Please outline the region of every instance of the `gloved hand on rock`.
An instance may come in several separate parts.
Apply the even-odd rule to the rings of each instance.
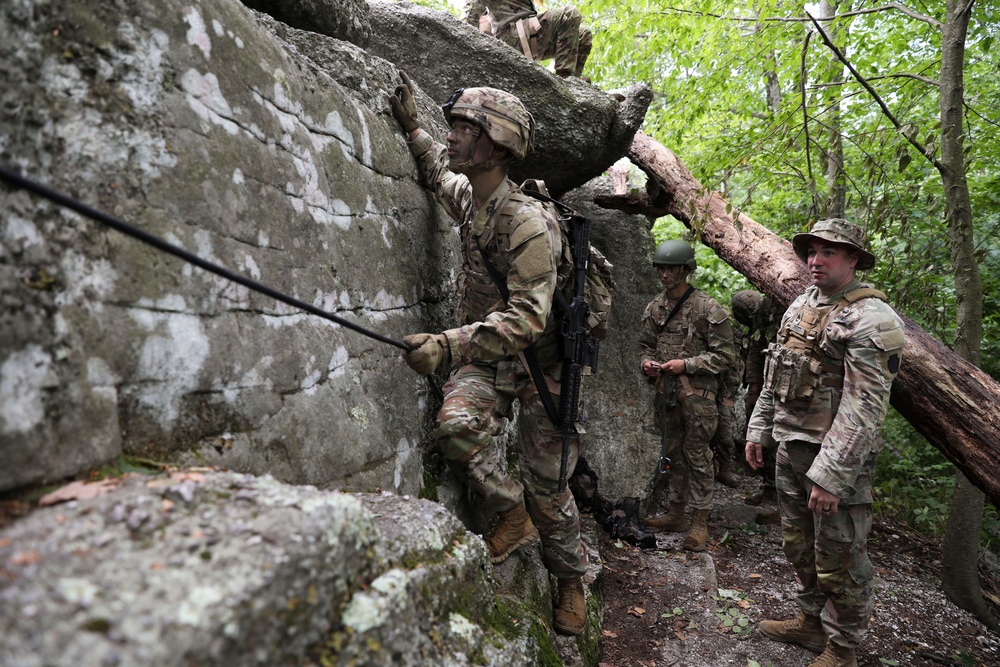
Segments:
[[[417,119],[417,110],[411,81],[405,72],[399,71],[403,83],[396,87],[394,94],[388,96],[389,103],[395,118],[405,133],[409,134],[420,128]]]
[[[447,339],[444,334],[435,334],[421,333],[403,337],[403,341],[413,349],[404,353],[404,359],[408,366],[421,375],[427,375],[432,373],[441,365],[448,367],[451,363],[451,355]]]

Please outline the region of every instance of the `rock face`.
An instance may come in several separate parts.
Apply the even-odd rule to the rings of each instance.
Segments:
[[[374,46],[407,62],[391,63],[349,42],[289,27],[231,0],[209,0],[193,5],[172,1],[121,8],[112,2],[12,0],[0,8],[0,162],[189,251],[395,339],[416,331],[441,330],[451,319],[457,243],[450,222],[428,196],[384,98],[421,44],[413,41],[413,29],[441,23],[432,33],[481,44],[484,37],[445,14],[389,4],[268,4],[278,14],[298,5],[303,26],[326,9],[326,22],[314,26],[363,44],[371,28]],[[0,186],[0,292],[0,371],[0,490],[66,477],[126,454],[218,464],[291,482],[358,490],[380,487],[415,494],[421,486],[422,420],[427,409],[426,384],[402,365],[399,351],[183,263],[24,192]],[[525,99],[538,100],[539,148],[590,136],[550,162],[537,163],[535,175],[566,186],[583,181],[623,151],[649,100],[641,88],[621,106],[589,85],[562,82],[527,60],[514,58],[504,77],[521,68]],[[439,88],[482,58],[466,49],[448,63],[442,50],[433,79],[413,71],[418,94],[422,123],[441,138]],[[490,39],[505,59],[518,53]],[[564,168],[584,151],[571,176]]]
[[[401,363],[400,350],[250,291],[6,184],[0,193],[0,492],[78,475],[124,454],[230,468],[240,472],[129,479],[107,497],[39,511],[0,534],[2,665],[358,664],[532,665],[556,650],[569,664],[595,664],[599,609],[592,596],[587,634],[581,641],[551,637],[551,584],[531,553],[511,557],[499,604],[482,543],[440,505],[405,498],[437,493],[423,478],[435,390]],[[407,333],[442,330],[451,324],[458,257],[455,229],[430,196],[385,101],[402,67],[413,75],[423,126],[443,138],[438,99],[472,68],[483,68],[477,81],[516,90],[537,115],[540,157],[513,176],[544,178],[557,193],[586,182],[624,153],[649,101],[649,90],[637,86],[621,104],[582,82],[562,82],[511,50],[442,14],[394,4],[257,2],[296,28],[232,0],[142,3],[96,0],[10,0],[0,4],[0,164],[60,190],[185,250],[397,340]],[[588,452],[608,491],[638,494],[633,452],[642,438],[629,328],[621,328],[604,346],[602,386],[594,388]],[[645,220],[610,216],[594,237],[619,268],[615,317],[624,325],[645,296],[629,266],[649,242]],[[424,58],[427,35],[440,40],[431,68],[413,70],[410,63]],[[480,47],[496,55],[500,77],[489,81]],[[454,484],[441,495],[451,507],[462,505]],[[380,487],[396,494],[340,494]]]
[[[585,390],[590,420],[586,425],[587,434],[583,438],[583,454],[597,474],[599,491],[607,498],[635,497],[644,498],[650,493],[660,449],[660,439],[653,424],[651,389],[639,371],[638,325],[645,307],[662,289],[651,266],[651,252],[655,245],[650,232],[651,223],[643,216],[626,214],[597,207],[593,202],[595,195],[611,193],[611,178],[603,177],[573,192],[564,200],[591,220],[592,243],[604,253],[614,265],[614,278],[617,287],[613,303],[608,337],[601,345],[598,374],[586,380]]]
[[[0,608],[0,663],[8,667],[33,667],[45,665],[119,666],[336,664],[341,665],[469,665],[477,655],[488,663],[513,667],[537,663],[538,640],[529,634],[506,636],[491,623],[496,614],[495,588],[484,542],[467,532],[454,516],[437,503],[385,494],[350,495],[279,483],[272,478],[226,473],[187,472],[155,477],[132,476],[107,496],[37,511],[1,534],[0,556],[5,572]],[[508,599],[504,607],[528,619],[534,611]]]

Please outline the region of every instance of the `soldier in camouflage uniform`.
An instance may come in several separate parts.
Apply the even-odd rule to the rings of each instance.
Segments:
[[[557,405],[561,375],[557,318],[550,316],[559,267],[571,253],[551,208],[524,193],[506,176],[512,161],[523,159],[533,146],[534,121],[516,96],[487,87],[457,90],[443,107],[450,129],[445,147],[418,126],[410,79],[401,73],[404,82],[389,99],[394,114],[407,136],[409,145],[438,201],[458,224],[464,254],[459,293],[459,326],[438,334],[421,333],[403,338],[413,349],[404,356],[408,365],[422,375],[453,366],[437,418],[435,435],[440,452],[497,515],[485,540],[493,563],[503,562],[511,552],[541,538],[543,563],[558,580],[559,602],[554,612],[554,628],[563,634],[581,634],[585,625],[585,595],[582,578],[587,566],[577,507],[569,489],[558,491],[563,438],[559,428],[550,421],[521,354],[531,344]],[[521,482],[493,463],[490,445],[511,413],[514,400],[520,400],[519,430]],[[485,256],[504,280],[509,294],[506,304],[484,261]],[[573,471],[579,454],[579,440],[572,440],[567,469]]]
[[[746,390],[744,406],[748,420],[752,412],[763,387],[765,352],[769,343],[775,339],[782,312],[779,306],[769,297],[749,289],[735,293],[732,298],[732,312],[736,321],[747,328],[747,333],[742,339],[740,354],[743,360],[743,375],[741,381]],[[761,489],[744,499],[748,504],[759,505],[766,501],[777,501],[774,478],[776,445],[768,433],[762,436],[763,461]],[[773,526],[781,522],[777,511],[758,512],[755,519],[758,524]],[[745,443],[745,428],[742,437]]]
[[[495,36],[535,61],[554,59],[556,74],[561,77],[581,76],[592,47],[592,33],[581,25],[582,16],[575,6],[566,6],[536,13],[532,0],[467,0],[461,19],[488,34]]]
[[[809,667],[857,667],[856,649],[867,631],[873,597],[872,568],[867,552],[867,538],[872,522],[872,482],[881,441],[880,429],[887,410],[891,385],[897,374],[905,341],[903,321],[885,301],[885,295],[858,281],[854,272],[872,269],[876,258],[865,250],[862,229],[844,219],[819,220],[810,232],[794,236],[793,247],[808,267],[813,284],[791,304],[784,315],[775,341],[768,346],[764,385],[747,429],[747,462],[756,469],[763,465],[761,442],[769,432],[777,443],[776,476],[785,553],[796,570],[799,582],[797,599],[801,612],[798,619],[760,622],[759,630],[772,640],[795,643],[821,654]]]
[[[718,427],[710,445],[716,458],[715,480],[732,488],[738,487],[739,483],[734,474],[734,467],[736,442],[744,443],[743,432],[737,433],[737,418],[735,403],[740,387],[743,374],[743,357],[737,353],[735,362],[719,377],[719,383],[717,400],[718,406]],[[742,332],[738,326],[732,326],[734,347],[738,352],[742,347]]]
[[[672,240],[661,243],[655,251],[653,261],[664,289],[645,309],[640,325],[641,370],[657,388],[655,400],[657,425],[661,431],[665,453],[671,463],[668,513],[644,522],[652,531],[688,532],[683,544],[685,550],[704,551],[708,536],[707,521],[712,505],[714,489],[713,456],[709,445],[718,425],[717,397],[720,377],[735,361],[736,355],[728,312],[705,293],[687,284],[688,277],[696,267],[693,248],[684,241]],[[688,505],[694,511],[689,530],[685,513]],[[656,487],[667,476],[658,473]]]

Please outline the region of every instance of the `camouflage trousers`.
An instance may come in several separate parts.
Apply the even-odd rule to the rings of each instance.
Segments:
[[[662,394],[657,393],[656,402],[657,426],[667,439],[667,455],[671,460],[669,478],[669,501],[673,504],[687,504],[691,510],[707,510],[712,508],[714,489],[713,455],[710,444],[718,423],[718,408],[715,400],[693,395],[684,396],[676,406],[666,411],[662,410]],[[654,486],[654,496],[658,484],[663,483],[658,481]]]
[[[481,495],[488,511],[507,511],[524,501],[528,512],[541,537],[543,560],[550,573],[561,578],[579,577],[586,572],[587,560],[581,539],[578,510],[569,487],[560,494],[558,486],[562,447],[562,435],[548,417],[529,373],[517,361],[510,377],[510,386],[498,387],[496,367],[472,364],[456,369],[445,385],[443,405],[438,414],[435,435],[439,451],[463,477],[472,490]],[[519,444],[520,482],[509,475],[500,457],[496,456],[494,439],[500,432],[506,419],[511,418],[514,398],[521,402],[518,422]],[[579,455],[579,438],[574,438],[570,444],[567,469],[572,474]],[[546,376],[554,401],[558,405],[559,383]]]
[[[821,445],[797,441],[779,443],[776,457],[776,479],[783,534],[783,551],[796,571],[799,582],[797,601],[804,614],[821,617],[825,632],[835,644],[847,647],[857,647],[866,633],[873,604],[873,573],[867,550],[867,538],[872,526],[872,508],[870,498],[870,475],[862,474],[859,483],[868,483],[869,489],[859,489],[851,501],[867,496],[868,502],[852,503],[841,502],[835,516],[817,516],[807,506],[813,484],[806,475]],[[865,466],[874,468],[874,460]]]
[[[541,27],[533,55],[536,61],[550,59],[554,60],[556,74],[563,77],[570,76],[581,76],[592,47],[592,35],[589,29],[582,26],[582,17],[578,9],[572,5],[543,11],[537,17]],[[522,51],[521,43],[514,22],[503,27],[498,36],[515,49]]]
[[[731,399],[718,404],[718,424],[715,434],[712,439],[712,449],[718,457],[720,462],[734,463],[735,458],[736,412]]]

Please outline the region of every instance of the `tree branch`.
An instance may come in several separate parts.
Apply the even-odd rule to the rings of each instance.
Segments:
[[[897,2],[892,2],[883,6],[847,12],[829,17],[823,17],[819,20],[830,22],[842,18],[886,11],[895,10],[914,19],[925,23],[939,30],[943,28],[943,23],[934,18],[917,12]],[[797,17],[736,17],[676,8],[667,8],[667,11],[660,11],[659,14],[689,14],[695,16],[714,18],[731,21],[757,23],[761,21],[770,22],[793,22],[804,23],[818,20],[807,14],[807,18]],[[965,11],[969,11],[975,0],[970,0],[969,5]]]
[[[944,173],[945,167],[940,161],[933,157],[933,153],[927,150],[915,137],[915,132],[904,131],[903,126],[900,122],[892,113],[886,104],[870,84],[854,67],[846,58],[816,19],[807,12],[807,16],[811,19],[825,43],[848,69],[856,80],[864,87],[881,108],[884,114],[908,141],[912,145],[933,164],[940,173]]]
[[[805,153],[807,165],[808,179],[809,186],[814,205],[815,203],[816,187],[811,162],[811,153],[809,149],[810,142],[809,129],[809,119],[807,97],[806,93],[807,59],[808,45],[811,39],[812,31],[808,31],[803,44],[800,63],[800,92],[802,100],[803,123],[805,142]]]
[[[932,86],[939,87],[939,82],[933,79],[914,73],[903,72],[873,77],[869,77],[868,81],[875,81],[892,78],[910,78]],[[845,82],[820,83],[814,84],[810,88],[815,89],[845,85]]]

